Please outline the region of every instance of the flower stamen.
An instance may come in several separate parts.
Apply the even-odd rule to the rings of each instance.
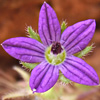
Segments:
[[[54,42],[52,45],[51,50],[53,54],[56,54],[61,53],[62,49],[61,44],[58,42]]]

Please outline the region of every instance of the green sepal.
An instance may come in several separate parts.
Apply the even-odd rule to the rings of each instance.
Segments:
[[[61,87],[57,89],[56,86],[53,86],[52,88],[47,91],[43,93],[35,93],[36,96],[37,94],[37,96],[42,98],[44,100],[58,100],[60,95],[61,95],[63,91],[62,87]],[[59,91],[59,92],[58,93],[58,91]]]
[[[74,54],[75,56],[81,58],[89,53],[93,48],[92,44],[91,46],[88,46],[83,50],[78,53]]]
[[[21,64],[26,68],[31,69],[31,70],[39,64],[40,63],[30,63],[23,62],[19,63]]]
[[[59,80],[63,82],[64,83],[69,84],[71,81],[68,79],[62,74],[60,75],[59,76]]]
[[[66,28],[67,28],[66,23],[64,20],[61,25],[61,33],[63,33]]]
[[[33,30],[31,26],[28,26],[27,29],[28,34],[29,32],[29,37],[34,39],[40,42],[41,42],[41,40],[39,34],[38,34]]]

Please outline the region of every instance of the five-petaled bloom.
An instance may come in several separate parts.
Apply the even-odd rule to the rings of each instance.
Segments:
[[[8,53],[15,58],[20,60],[24,62],[31,63],[35,63],[40,62],[40,64],[38,65],[32,70],[30,79],[29,83],[31,88],[33,91],[33,92],[37,92],[39,93],[44,92],[48,90],[52,87],[53,87],[55,83],[56,83],[59,76],[59,71],[61,71],[64,75],[67,78],[71,80],[80,84],[88,85],[92,86],[100,84],[99,83],[99,79],[96,73],[93,68],[81,59],[72,55],[82,50],[86,47],[93,36],[93,35],[95,31],[95,20],[91,19],[79,22],[73,25],[68,27],[61,35],[61,30],[60,25],[55,12],[47,3],[44,3],[41,8],[39,18],[39,30],[38,28],[39,33],[42,43],[41,43],[34,39],[25,37],[18,37],[9,39],[3,42],[2,45],[6,52]]]

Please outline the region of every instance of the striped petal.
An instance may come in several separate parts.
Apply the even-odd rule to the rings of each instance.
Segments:
[[[59,75],[59,71],[58,66],[51,65],[49,64],[45,61],[44,61],[41,63],[32,70],[29,85],[30,83],[30,86],[33,91],[34,92],[38,92],[39,93],[44,92],[48,90],[52,87],[53,87],[57,80]]]
[[[54,41],[59,41],[60,40],[61,30],[60,25],[55,12],[47,3],[44,3],[41,8],[39,18],[39,30],[38,28],[39,34],[44,45],[48,46]]]
[[[98,85],[99,83],[99,79],[97,75],[97,74],[93,68],[81,59],[73,56],[69,57],[68,57],[64,63],[60,66],[60,70],[61,70],[65,77],[71,80],[80,84],[89,85],[89,86]]]
[[[2,43],[2,45],[5,51],[13,57],[24,62],[32,63],[39,62],[43,61],[44,60],[44,56],[45,46],[43,45],[39,42],[33,39],[24,37],[19,37],[15,38],[12,38],[7,40]]]
[[[77,23],[73,25],[68,27],[64,32],[62,35],[61,39],[61,43],[64,47],[66,50],[68,54],[74,54],[84,49],[88,44],[92,38],[94,34],[95,30],[95,25],[96,27],[95,22],[95,20],[91,19],[87,19],[89,20],[82,21]]]

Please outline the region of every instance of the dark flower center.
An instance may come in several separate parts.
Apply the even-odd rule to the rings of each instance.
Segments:
[[[61,44],[59,42],[55,42],[52,44],[51,51],[54,53],[52,54],[56,54],[61,53],[62,49]]]

